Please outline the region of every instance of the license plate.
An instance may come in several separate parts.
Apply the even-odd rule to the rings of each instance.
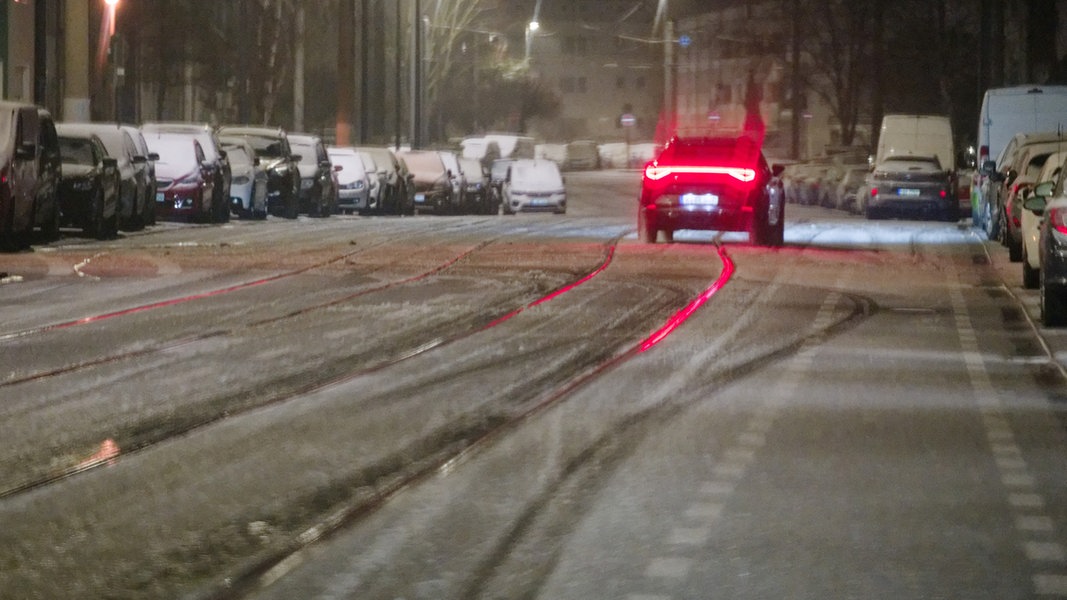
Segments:
[[[156,197],[156,201],[159,202],[164,202],[165,200],[165,194],[162,192],[157,192]]]
[[[420,203],[424,203],[426,198],[424,193],[416,193],[415,196],[414,201]]]
[[[531,205],[538,206],[542,206],[547,204],[549,202],[545,199],[541,198],[533,198],[535,199],[531,199]]]
[[[898,188],[897,192],[899,196],[911,197],[915,197],[920,196],[920,189],[902,188]]]
[[[704,194],[686,193],[681,196],[680,201],[683,206],[717,206],[719,202],[719,197],[715,194],[706,193]]]

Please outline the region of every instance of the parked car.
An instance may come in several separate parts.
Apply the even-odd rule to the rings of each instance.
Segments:
[[[1051,192],[1067,158],[1067,151],[1054,153],[1048,157],[1042,170],[1036,179],[1037,183],[1022,194],[1022,205],[1020,230],[1022,239],[1022,265],[1023,287],[1029,289],[1039,288],[1040,272],[1040,261],[1039,240],[1041,223],[1044,217],[1044,210]],[[1037,194],[1037,188],[1045,183],[1049,184],[1042,188],[1043,194]]]
[[[449,214],[455,212],[453,182],[439,152],[430,150],[408,150],[398,153],[403,159],[412,173],[415,188],[414,207],[415,214],[428,211],[438,214]]]
[[[50,240],[58,237],[60,222],[60,211],[58,195],[61,178],[61,157],[55,123],[50,113],[41,107],[37,107],[38,118],[37,141],[37,187],[35,193],[35,207],[34,216],[35,226],[39,227],[45,239]]]
[[[998,195],[1001,200],[1002,220],[1002,243],[1009,249],[1009,259],[1013,262],[1022,261],[1022,235],[1021,231],[1022,201],[1032,190],[1049,156],[1067,145],[1067,137],[1042,142],[1052,133],[1039,136],[1028,136],[1015,147],[1010,162],[1005,164],[1006,168]],[[1013,142],[1022,139],[1017,137]]]
[[[174,133],[193,136],[199,143],[205,155],[213,182],[213,196],[210,200],[214,212],[212,218],[214,222],[220,223],[229,221],[230,211],[229,202],[232,179],[232,170],[226,154],[222,149],[217,134],[209,124],[163,122],[165,123],[143,123],[142,132],[159,132]]]
[[[977,135],[977,168],[971,188],[972,220],[974,226],[985,231],[989,239],[1000,239],[1004,214],[1000,211],[1003,204],[998,195],[1002,188],[996,174],[1005,161],[1005,151],[1015,135],[1047,131],[1055,131],[1067,124],[1067,86],[1042,86],[1027,85],[1021,86],[988,89],[984,94],[978,120]]]
[[[470,211],[469,203],[466,197],[466,180],[462,170],[459,165],[458,157],[454,152],[448,151],[439,151],[447,173],[452,186],[452,211],[458,214]]]
[[[158,154],[157,169],[158,190],[157,195],[157,214],[164,219],[181,219],[196,222],[210,222],[215,220],[218,210],[210,204],[220,197],[214,190],[217,171],[196,137],[181,133],[151,132],[146,135],[146,140],[151,150]]]
[[[491,165],[489,171],[489,182],[493,196],[493,202],[496,209],[494,212],[503,213],[503,185],[507,177],[510,166],[514,163],[514,159],[496,159]]]
[[[325,146],[320,137],[312,135],[289,133],[289,142],[293,152],[301,156],[298,166],[300,176],[299,211],[312,216],[327,217],[334,212],[334,202],[335,186],[333,182],[332,164],[327,154]]]
[[[269,213],[296,220],[299,212],[299,192],[300,178],[298,165],[302,157],[292,151],[286,131],[280,128],[229,125],[218,128],[216,132],[220,137],[236,136],[245,138],[252,146],[268,176],[268,191],[267,204]]]
[[[370,182],[370,188],[368,192],[368,206],[362,213],[381,213],[385,185],[385,171],[378,168],[377,163],[372,154],[356,149],[357,152],[364,165],[364,170],[368,175]]]
[[[129,133],[120,125],[113,123],[66,123],[63,129],[69,133],[95,133],[105,145],[109,156],[116,159],[121,179],[118,225],[121,230],[138,230],[143,228],[148,215],[152,209],[144,204],[145,190],[149,185],[148,157],[139,153],[140,151]]]
[[[959,217],[958,203],[953,186],[952,175],[944,169],[936,156],[896,155],[885,159],[869,174],[862,192],[859,196],[862,213],[869,219],[883,218],[890,215],[912,217],[935,218],[947,221],[957,221]]]
[[[484,137],[477,136],[473,136],[463,139],[460,143],[461,148],[460,155],[464,158],[469,158],[477,160],[483,164],[487,168],[496,160],[500,159],[501,154],[498,142],[493,140],[489,140]]]
[[[1034,197],[1025,202],[1031,211],[1042,207],[1044,216],[1040,225],[1038,241],[1039,267],[1039,279],[1038,283],[1041,321],[1046,326],[1067,326],[1067,169],[1062,169],[1055,181],[1039,183],[1035,188]]]
[[[136,146],[139,154],[143,155],[148,159],[144,166],[147,170],[146,177],[146,182],[142,204],[144,208],[142,223],[149,225],[157,223],[155,213],[157,184],[155,170],[155,163],[158,159],[158,155],[149,151],[142,132],[139,128],[128,125],[122,125],[121,128],[128,133]]]
[[[403,215],[410,215],[414,214],[414,202],[415,192],[414,177],[402,156],[394,152],[398,163],[401,185],[401,210]]]
[[[858,212],[858,205],[857,198],[859,191],[864,184],[869,171],[868,167],[865,166],[861,167],[851,167],[846,170],[835,190],[834,198],[835,209],[853,212]]]
[[[468,208],[476,214],[490,214],[494,212],[488,178],[482,165],[478,160],[460,157],[458,161],[466,183],[465,194]]]
[[[243,219],[265,219],[267,215],[267,174],[250,143],[242,137],[219,137],[220,141],[229,161],[231,169],[231,182],[229,203],[231,212]]]
[[[379,176],[378,211],[383,214],[402,214],[410,212],[410,207],[406,205],[401,171],[398,159],[392,150],[384,147],[360,146],[355,149],[371,156]]]
[[[769,166],[758,144],[747,137],[674,137],[659,156],[647,164],[644,172],[638,208],[638,237],[645,243],[655,243],[659,232],[663,231],[667,241],[672,241],[675,229],[696,229],[749,232],[752,243],[770,246],[781,246],[784,239],[784,192],[778,177],[784,168],[780,165]]]
[[[340,147],[332,146],[327,148],[329,158],[334,167],[341,167],[337,173],[339,192],[338,208],[342,212],[350,214],[354,212],[363,212],[368,209],[369,195],[371,183],[359,153],[353,147]]]
[[[561,215],[566,212],[567,204],[565,184],[557,164],[553,161],[541,159],[519,159],[510,165],[503,187],[503,202],[504,210],[508,215],[520,212],[553,212]]]
[[[121,180],[116,159],[109,156],[103,143],[96,134],[85,132],[66,132],[64,124],[59,124],[56,129],[61,158],[61,175],[59,191],[60,220],[62,226],[79,228],[87,235],[101,240],[116,235],[118,230],[118,209]]]

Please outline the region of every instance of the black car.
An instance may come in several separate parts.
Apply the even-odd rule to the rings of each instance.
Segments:
[[[336,188],[333,177],[333,167],[321,138],[305,134],[289,134],[289,143],[294,152],[300,155],[299,171],[301,180],[299,195],[300,212],[306,213],[310,216],[327,217],[336,211]]]
[[[58,128],[58,141],[62,162],[59,192],[60,219],[63,226],[80,228],[87,235],[100,239],[105,239],[117,233],[120,178],[116,159],[108,156],[106,149],[99,137],[91,133],[65,133],[61,124]]]
[[[39,224],[48,236],[54,235],[58,224],[57,186],[59,175],[59,151],[50,116],[45,110],[32,104],[0,102],[0,173],[5,174],[0,180],[0,248],[7,250],[18,250],[29,244],[32,230]]]
[[[670,140],[658,157],[645,166],[638,208],[638,235],[642,242],[655,243],[659,232],[663,232],[667,241],[672,241],[674,230],[690,229],[749,232],[752,243],[769,246],[782,246],[784,230],[784,193],[778,176],[782,170],[781,166],[769,167],[759,143],[748,137],[676,137]]]
[[[268,213],[296,220],[299,212],[299,198],[300,180],[299,163],[302,156],[293,152],[288,141],[288,134],[281,128],[246,126],[222,126],[215,132],[220,136],[233,136],[242,137],[249,141],[255,151],[268,175],[267,194]]]
[[[121,180],[119,204],[119,228],[129,231],[142,229],[152,213],[153,208],[144,206],[145,188],[151,185],[149,181],[148,157],[141,154],[130,134],[119,125],[114,123],[61,123],[64,134],[96,134],[103,143],[110,157],[115,158],[117,162]]]

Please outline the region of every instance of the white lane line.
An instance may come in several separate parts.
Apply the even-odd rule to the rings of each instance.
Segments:
[[[653,578],[659,578],[680,579],[685,577],[688,573],[692,564],[692,559],[679,557],[661,557],[652,559],[646,570],[646,576]]]
[[[1033,577],[1035,590],[1039,595],[1060,596],[1067,596],[1067,576],[1063,575],[1055,575],[1041,574]]]
[[[1046,536],[1056,531],[1053,520],[1042,512],[1046,504],[1042,495],[1034,493],[1035,479],[1030,473],[1007,419],[1004,415],[999,393],[994,388],[978,346],[976,332],[972,323],[960,288],[953,286],[949,293],[953,311],[956,316],[956,328],[976,403],[981,413],[989,445],[1006,491],[1008,503],[1013,511],[1016,529],[1022,534],[1020,542],[1024,553],[1036,570],[1054,566],[1062,569],[1067,558],[1067,552],[1060,543],[1031,539],[1035,536]],[[1032,577],[1033,588],[1038,595],[1067,596],[1067,575],[1039,573]],[[1048,360],[1026,357],[1014,359],[1008,362],[1028,364],[1044,363]],[[956,272],[950,267],[949,279],[958,280]]]

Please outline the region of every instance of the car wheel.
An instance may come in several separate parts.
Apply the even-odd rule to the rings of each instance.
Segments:
[[[102,240],[106,238],[108,234],[107,225],[104,215],[104,201],[103,192],[98,190],[92,201],[88,218],[83,228],[83,232],[87,235],[97,239]]]
[[[1027,289],[1035,289],[1039,287],[1040,281],[1040,270],[1032,267],[1024,249],[1022,265],[1023,279],[1023,287]]]
[[[53,196],[52,207],[49,215],[42,226],[43,237],[50,242],[59,238],[60,218],[61,217],[57,198]]]
[[[1043,275],[1040,279],[1040,309],[1042,324],[1049,327],[1062,326],[1067,324],[1067,302],[1063,296],[1065,290],[1056,286],[1050,286],[1046,284]]]
[[[653,222],[648,217],[645,210],[639,210],[638,217],[638,240],[644,243],[656,244],[658,232]]]
[[[1006,243],[1009,253],[1009,260],[1012,262],[1021,262],[1023,257],[1022,252],[1022,244],[1021,240],[1017,242],[1009,235]]]

